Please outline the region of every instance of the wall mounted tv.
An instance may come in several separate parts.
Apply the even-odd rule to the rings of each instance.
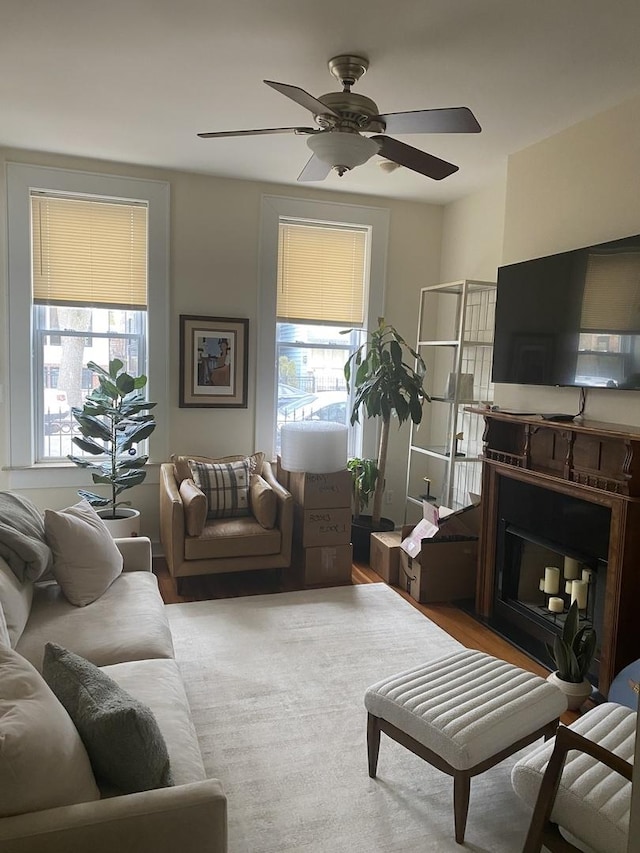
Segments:
[[[640,389],[640,235],[504,266],[498,269],[493,372],[493,382],[500,383],[627,389]]]

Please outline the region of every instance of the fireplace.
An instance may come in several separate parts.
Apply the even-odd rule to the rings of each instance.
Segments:
[[[595,628],[598,638],[603,638],[606,577],[611,513],[609,508],[516,480],[501,478],[498,488],[498,525],[493,609],[490,624],[501,634],[546,666],[552,665],[545,647],[562,629],[571,600],[572,590],[578,595],[580,624]],[[588,677],[598,687],[600,654],[599,648]],[[580,592],[570,585],[579,580]]]
[[[567,573],[590,580],[581,618],[596,629],[598,637],[597,657],[589,677],[604,697],[614,677],[625,666],[640,657],[640,635],[637,630],[640,595],[640,428],[582,420],[567,423],[550,422],[534,416],[485,411],[482,499],[476,614],[550,669],[552,665],[544,647],[562,627],[563,613],[553,614],[550,604],[565,612],[570,599],[566,593]],[[539,589],[547,570],[557,581],[557,595]]]

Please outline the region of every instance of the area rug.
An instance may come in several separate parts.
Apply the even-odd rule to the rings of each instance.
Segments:
[[[228,799],[229,853],[371,853],[462,850],[453,839],[453,781],[383,735],[376,781],[367,774],[365,688],[386,676],[462,647],[385,584],[371,584],[167,606],[178,662],[183,674],[208,776],[220,779]],[[530,816],[513,792],[509,781],[512,758],[473,780],[465,849],[488,853],[515,853],[521,849]]]

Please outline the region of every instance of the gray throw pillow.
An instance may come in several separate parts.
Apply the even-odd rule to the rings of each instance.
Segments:
[[[94,774],[100,783],[110,785],[125,794],[173,785],[167,748],[152,711],[121,688],[116,682],[87,660],[53,643],[46,643],[42,672],[45,680],[66,710],[74,723],[88,753]]]

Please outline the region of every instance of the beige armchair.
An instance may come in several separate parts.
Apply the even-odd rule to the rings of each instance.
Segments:
[[[228,457],[223,460],[205,460],[201,457],[174,457],[171,462],[162,464],[160,478],[160,537],[169,571],[180,591],[180,579],[188,576],[249,570],[282,569],[290,566],[293,528],[293,499],[289,492],[276,480],[270,463],[262,459],[262,454],[256,454],[251,458],[255,465],[251,481],[251,514],[239,517],[207,518],[206,502],[202,504],[202,494],[190,478],[188,459],[210,462],[240,460],[244,457]],[[273,495],[264,495],[265,490],[275,495],[275,516],[265,519],[258,508],[263,497],[268,497],[273,505]],[[253,489],[257,480],[255,474],[261,474],[261,495]]]

